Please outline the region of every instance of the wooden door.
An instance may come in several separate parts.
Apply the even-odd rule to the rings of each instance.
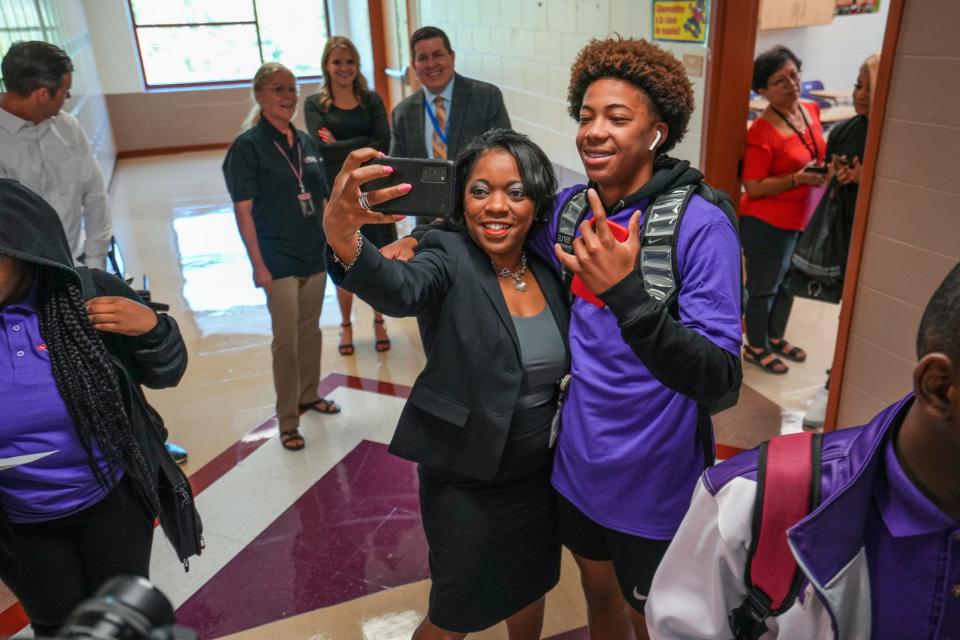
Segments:
[[[416,0],[369,0],[371,29],[378,86],[384,87],[383,96],[390,110],[404,98],[420,87],[410,67],[409,36],[416,27]]]

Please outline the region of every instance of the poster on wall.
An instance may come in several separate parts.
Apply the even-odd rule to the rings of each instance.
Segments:
[[[653,41],[670,42],[679,42],[706,45],[709,11],[709,0],[653,0],[652,24],[652,37]]]
[[[878,13],[880,6],[880,0],[836,0],[834,15],[850,15],[869,14]]]

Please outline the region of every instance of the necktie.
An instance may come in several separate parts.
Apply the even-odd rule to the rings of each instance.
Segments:
[[[436,159],[447,159],[447,146],[439,134],[437,130],[446,131],[446,115],[443,97],[438,95],[434,98],[436,122],[437,126],[434,129],[432,136],[432,143],[433,157]]]

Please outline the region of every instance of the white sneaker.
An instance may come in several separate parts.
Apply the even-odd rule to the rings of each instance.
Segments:
[[[828,399],[828,389],[825,387],[821,387],[814,396],[809,405],[803,419],[803,428],[807,430],[817,430],[823,428]]]

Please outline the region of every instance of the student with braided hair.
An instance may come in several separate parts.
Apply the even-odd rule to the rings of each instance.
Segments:
[[[38,637],[54,635],[72,609],[112,576],[124,574],[147,576],[158,499],[156,491],[157,459],[148,453],[148,425],[130,419],[129,399],[139,394],[140,383],[157,389],[177,385],[186,367],[186,349],[173,318],[153,312],[119,279],[94,269],[90,272],[97,289],[109,294],[84,302],[81,278],[74,268],[69,246],[56,212],[38,196],[14,180],[0,179],[0,408],[0,578],[20,600]]]

